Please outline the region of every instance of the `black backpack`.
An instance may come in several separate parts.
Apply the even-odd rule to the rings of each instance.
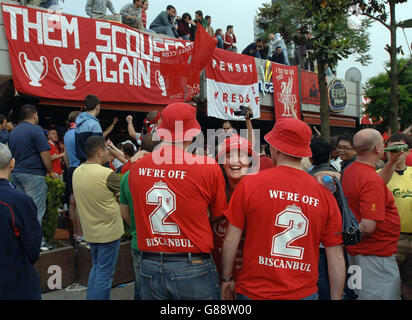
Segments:
[[[342,217],[342,234],[343,242],[345,246],[354,245],[360,242],[362,238],[361,237],[361,232],[359,228],[359,223],[358,221],[349,207],[347,200],[344,194],[342,186],[339,180],[335,178],[333,178],[336,184],[336,188],[335,197],[339,206]]]

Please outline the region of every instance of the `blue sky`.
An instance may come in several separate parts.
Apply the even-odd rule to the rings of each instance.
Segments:
[[[204,14],[212,16],[212,26],[214,29],[221,28],[225,30],[227,25],[233,25],[238,42],[238,50],[242,50],[253,41],[253,21],[258,9],[262,4],[270,1],[236,0],[194,0],[190,1],[186,0],[149,0],[148,21],[149,25],[160,11],[165,10],[166,6],[170,4],[175,6],[180,17],[185,12],[190,13],[194,19],[195,10],[202,10]],[[347,70],[351,67],[355,67],[359,68],[362,74],[362,82],[373,76],[384,71],[383,67],[385,62],[389,60],[389,55],[384,49],[385,45],[390,42],[390,34],[388,30],[377,22],[375,22],[370,30],[370,38],[372,46],[370,52],[373,58],[372,63],[366,67],[354,62],[354,58],[349,58],[339,64],[337,71],[339,78],[344,78]],[[86,0],[65,0],[60,5],[63,9],[63,13],[86,16],[85,9]],[[412,0],[406,3],[397,5],[397,12],[396,17],[398,21],[404,20],[412,18]],[[405,39],[402,30],[398,29],[398,46],[402,44],[405,54],[409,55]],[[118,13],[124,4],[133,2],[131,0],[111,0]],[[405,29],[408,42],[412,42],[412,29]]]

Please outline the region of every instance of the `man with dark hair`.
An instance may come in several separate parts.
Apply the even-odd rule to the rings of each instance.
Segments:
[[[41,290],[40,279],[33,265],[38,260],[42,238],[42,232],[41,227],[37,218],[37,209],[35,204],[31,197],[19,190],[14,188],[9,181],[11,171],[13,170],[15,162],[9,149],[6,145],[0,143],[0,226],[1,230],[0,235],[0,300],[41,300]]]
[[[207,25],[206,30],[212,37],[216,35],[215,34],[213,27],[211,25],[212,20],[211,16],[207,15],[205,18],[206,22],[207,20]]]
[[[234,27],[231,25],[229,25],[228,24],[226,33],[224,35],[224,49],[227,50],[234,52],[237,52],[236,42],[236,37],[234,33]]]
[[[252,56],[257,58],[261,58],[261,57],[260,53],[263,48],[263,39],[259,38],[255,41],[257,42],[252,43],[245,48],[242,52],[242,54]]]
[[[100,115],[101,106],[100,101],[98,97],[94,95],[87,95],[84,102],[85,106],[85,112],[81,113],[76,119],[75,135],[76,155],[80,162],[84,162],[86,160],[85,149],[86,140],[91,136],[95,136],[96,135],[106,137],[113,129],[119,118],[114,117],[113,123],[103,132],[98,119],[96,118]]]
[[[392,194],[399,213],[401,224],[401,231],[398,243],[398,251],[396,255],[396,258],[399,268],[401,280],[401,291],[403,299],[408,300],[412,300],[412,213],[412,168],[406,165],[406,159],[410,152],[410,150],[402,153],[395,165],[395,171],[387,185]],[[406,135],[398,133],[390,136],[387,142],[389,146],[408,144],[411,148],[411,143]],[[388,161],[390,161],[394,153],[388,152]]]
[[[274,53],[270,58],[271,61],[277,63],[281,64],[285,64],[285,61],[284,54],[281,47],[279,46],[277,46]]]
[[[399,215],[393,196],[386,185],[395,169],[395,165],[402,153],[392,154],[385,167],[377,174],[374,168],[384,152],[384,141],[380,133],[373,129],[363,129],[356,134],[353,140],[353,145],[357,154],[356,160],[346,169],[342,179],[342,186],[350,208],[359,223],[359,228],[362,233],[362,240],[357,244],[346,247],[349,265],[357,266],[362,272],[360,282],[354,290],[360,300],[400,300],[400,277],[395,255],[398,249],[398,243],[401,227]]]
[[[195,13],[195,18],[193,28],[193,39],[195,39],[197,28],[197,23],[201,24],[203,28],[207,31],[208,26],[208,22],[207,20],[203,18],[203,13],[201,10],[197,10]]]
[[[330,144],[325,140],[321,138],[314,138],[311,140],[310,147],[312,152],[312,156],[310,159],[313,165],[313,167],[307,172],[312,176],[316,173],[322,171],[331,171],[336,172],[335,168],[331,166],[329,160],[330,160],[331,148]]]
[[[127,25],[131,27],[139,30],[143,30],[144,29],[142,19],[142,8],[143,4],[142,0],[133,0],[133,3],[130,3],[123,6],[120,12],[120,14],[122,18],[122,22]]]
[[[42,220],[46,210],[47,186],[44,177],[48,172],[53,178],[57,178],[57,174],[53,173],[51,158],[49,151],[50,147],[42,128],[38,124],[39,120],[37,111],[35,106],[31,105],[24,105],[21,110],[20,115],[21,123],[10,133],[9,140],[9,146],[16,163],[12,175],[12,183],[19,189],[23,191],[32,198],[37,208],[37,219],[42,226]],[[43,238],[41,251],[48,251],[49,249]]]
[[[112,170],[103,166],[110,160],[110,154],[107,144],[104,138],[100,136],[91,136],[86,140],[85,151],[87,161],[80,165],[73,173],[73,189],[77,205],[85,240],[89,243],[92,260],[92,266],[89,277],[87,292],[87,300],[110,300],[112,282],[118,255],[120,243],[120,238],[124,233],[124,229],[119,205],[116,199],[119,194],[120,188],[120,180],[116,173]]]
[[[333,136],[335,137],[331,137],[330,141],[331,151],[331,157],[330,162],[331,166],[333,166],[337,172],[340,172],[341,170],[341,166],[340,164],[341,160],[339,156],[339,153],[337,149],[338,143],[338,136]]]
[[[131,143],[126,143],[124,144],[123,145],[123,152],[124,156],[127,161],[128,162],[124,164],[121,169],[121,174],[125,174],[128,170],[129,171],[132,164],[131,158],[135,155],[135,146]]]
[[[346,133],[340,136],[339,137],[337,143],[337,150],[339,154],[339,156],[341,160],[341,169],[340,173],[343,174],[345,169],[356,160],[356,150],[354,149],[353,142],[354,137],[352,134]]]
[[[9,132],[7,129],[7,125],[8,121],[7,117],[1,114],[0,115],[0,143],[7,144],[8,142]]]
[[[178,36],[175,22],[175,18],[178,18],[180,21],[180,18],[176,16],[176,10],[174,6],[170,5],[168,5],[166,9],[166,11],[162,11],[153,21],[150,25],[150,30],[154,31],[155,33],[164,34],[165,34],[172,38],[177,38]]]

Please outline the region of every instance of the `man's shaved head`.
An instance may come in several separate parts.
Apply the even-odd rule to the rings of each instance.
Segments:
[[[354,136],[353,144],[354,148],[359,155],[363,154],[374,149],[374,147],[382,142],[382,138],[380,134],[377,130],[369,128],[361,130]]]

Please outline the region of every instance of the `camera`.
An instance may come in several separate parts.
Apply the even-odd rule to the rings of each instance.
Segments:
[[[250,109],[246,106],[240,106],[240,110],[236,111],[234,111],[234,115],[237,116],[246,116],[247,112]],[[253,116],[253,113],[250,113],[250,118],[254,117]]]

